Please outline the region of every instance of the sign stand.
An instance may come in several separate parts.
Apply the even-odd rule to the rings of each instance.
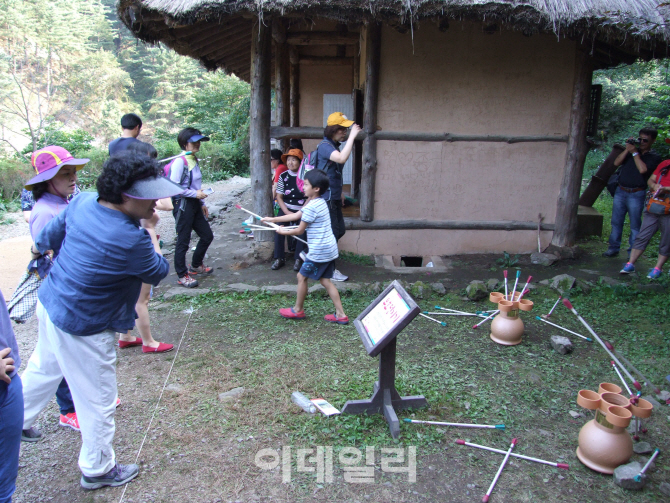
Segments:
[[[420,310],[418,306],[396,280],[379,295],[354,322],[369,356],[380,354],[379,369],[379,379],[374,385],[372,398],[365,400],[350,400],[345,403],[341,413],[358,414],[364,413],[373,414],[382,413],[389,426],[392,437],[397,440],[400,432],[399,421],[395,411],[428,406],[427,401],[423,395],[401,397],[395,387],[396,336],[419,314]]]

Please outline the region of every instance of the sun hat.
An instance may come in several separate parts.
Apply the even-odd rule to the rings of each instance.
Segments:
[[[122,194],[134,199],[153,200],[176,196],[184,192],[183,187],[162,176],[154,176],[134,181],[132,186]]]
[[[293,156],[299,158],[301,162],[303,159],[303,153],[301,150],[297,149],[290,149],[287,154],[283,154],[281,157],[283,163],[286,164],[288,156]]]
[[[206,136],[199,133],[190,137],[187,141],[187,142],[194,143],[200,141],[210,141],[210,138]]]
[[[328,116],[327,122],[327,126],[333,126],[338,125],[347,128],[353,125],[354,121],[350,120],[341,112],[334,112]]]
[[[54,177],[62,166],[69,165],[75,166],[77,171],[83,168],[91,159],[86,158],[76,159],[67,150],[61,147],[52,145],[45,147],[34,152],[31,157],[31,163],[37,174],[23,186],[28,190],[32,190],[33,186],[38,183],[48,181]]]

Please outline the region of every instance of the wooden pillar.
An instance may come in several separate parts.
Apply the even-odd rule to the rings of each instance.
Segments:
[[[271,29],[261,23],[254,24],[251,35],[251,73],[250,77],[251,87],[250,110],[250,169],[253,211],[262,216],[272,216],[270,152],[271,94]],[[255,236],[256,241],[271,241],[275,239],[272,232],[257,232]]]
[[[560,188],[555,221],[555,228],[551,244],[557,247],[565,247],[574,245],[576,238],[578,202],[580,191],[584,164],[588,148],[586,134],[592,76],[592,66],[589,56],[584,48],[577,46],[575,62],[575,75],[573,87],[565,165],[563,178]]]
[[[297,48],[291,47],[289,51],[290,71],[290,80],[289,84],[290,90],[290,127],[297,127],[300,125],[299,114],[299,101],[300,97],[299,92],[299,81],[300,75],[299,56]]]
[[[286,29],[282,20],[273,20],[273,35],[275,51],[275,87],[276,109],[276,125],[288,127],[290,124],[289,91],[289,49],[286,40]],[[288,151],[289,140],[280,140],[280,149],[284,152]]]
[[[368,134],[363,142],[363,164],[360,189],[360,220],[365,221],[373,221],[374,215],[375,181],[377,166],[377,147],[375,135],[377,125],[377,114],[379,79],[381,47],[381,27],[378,23],[372,22],[366,26],[365,63],[366,71],[363,122],[363,131]]]

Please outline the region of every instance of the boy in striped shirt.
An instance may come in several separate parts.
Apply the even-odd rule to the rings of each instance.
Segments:
[[[304,319],[306,316],[303,308],[308,289],[308,279],[318,280],[327,291],[335,307],[335,313],[324,316],[326,321],[342,324],[346,324],[350,321],[344,312],[338,290],[331,281],[335,267],[334,261],[338,258],[338,250],[336,241],[331,228],[330,215],[327,203],[321,196],[329,187],[329,180],[326,174],[319,170],[315,169],[306,173],[303,192],[308,199],[302,209],[295,213],[278,217],[264,217],[262,221],[275,223],[288,222],[300,219],[300,223],[295,229],[277,228],[275,232],[285,235],[302,235],[306,230],[309,250],[306,259],[297,275],[298,283],[297,298],[294,308],[283,308],[279,311],[281,316],[292,319]]]

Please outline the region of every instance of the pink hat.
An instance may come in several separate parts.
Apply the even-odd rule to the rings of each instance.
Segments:
[[[33,186],[38,183],[50,180],[56,175],[61,167],[67,165],[71,165],[75,166],[77,171],[81,169],[91,160],[86,158],[78,159],[74,158],[66,149],[56,146],[48,146],[34,152],[31,157],[31,163],[37,174],[37,175],[30,180],[25,185],[26,190],[32,190]]]

